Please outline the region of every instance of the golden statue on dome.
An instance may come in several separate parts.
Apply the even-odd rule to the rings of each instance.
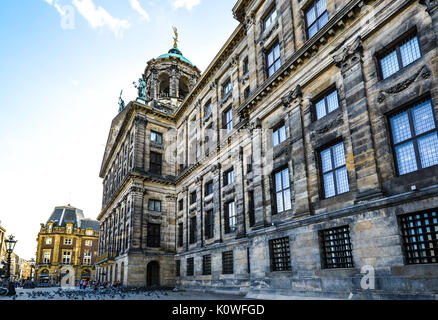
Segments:
[[[178,46],[178,32],[176,27],[173,27],[173,29],[175,37],[173,38],[174,42],[174,48],[177,48]]]

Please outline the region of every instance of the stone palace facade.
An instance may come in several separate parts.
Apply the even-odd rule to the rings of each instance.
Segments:
[[[438,295],[438,101],[437,78],[438,2],[422,0],[238,0],[233,9],[234,16],[240,23],[203,74],[183,56],[176,43],[168,53],[150,61],[138,84],[139,98],[126,105],[120,100],[120,111],[112,123],[100,174],[103,179],[103,206],[98,218],[100,222],[99,257],[97,261],[97,277],[103,281],[119,281],[128,286],[161,286],[246,293],[254,297],[260,294],[278,294],[304,296],[348,297],[351,292],[356,298],[379,297],[429,298]]]

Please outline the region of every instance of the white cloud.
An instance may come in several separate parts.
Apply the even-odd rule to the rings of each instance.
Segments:
[[[45,0],[48,4],[53,6],[57,9],[58,13],[62,16],[65,16],[66,12],[66,11],[62,9],[60,5],[58,0]]]
[[[131,7],[145,19],[149,22],[150,20],[149,14],[142,8],[138,0],[129,0]]]
[[[173,0],[173,7],[177,9],[182,7],[186,7],[186,9],[190,11],[193,7],[200,4],[201,0]]]
[[[80,83],[78,83],[80,82],[76,80],[72,80],[72,84],[74,87],[78,87]]]
[[[103,8],[100,6],[96,7],[92,0],[73,0],[73,4],[82,16],[88,21],[89,25],[93,28],[97,28],[106,26],[118,37],[123,37],[123,30],[131,27],[130,23],[126,20],[119,19],[112,16]]]

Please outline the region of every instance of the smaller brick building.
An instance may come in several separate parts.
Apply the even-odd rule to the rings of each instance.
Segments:
[[[37,282],[41,284],[54,285],[60,285],[63,280],[68,281],[66,275],[74,273],[75,285],[81,280],[94,280],[94,265],[97,254],[99,233],[99,221],[84,218],[82,210],[67,205],[67,206],[56,207],[46,224],[41,224],[41,228],[37,240],[36,266]]]

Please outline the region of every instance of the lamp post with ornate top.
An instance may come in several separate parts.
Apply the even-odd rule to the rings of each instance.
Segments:
[[[9,282],[8,287],[8,295],[16,295],[15,287],[13,281],[11,281],[11,273],[10,275],[11,269],[11,255],[15,247],[17,240],[14,240],[14,236],[10,235],[8,239],[5,240],[6,252],[8,256],[7,257],[8,266],[7,269],[7,278]]]

